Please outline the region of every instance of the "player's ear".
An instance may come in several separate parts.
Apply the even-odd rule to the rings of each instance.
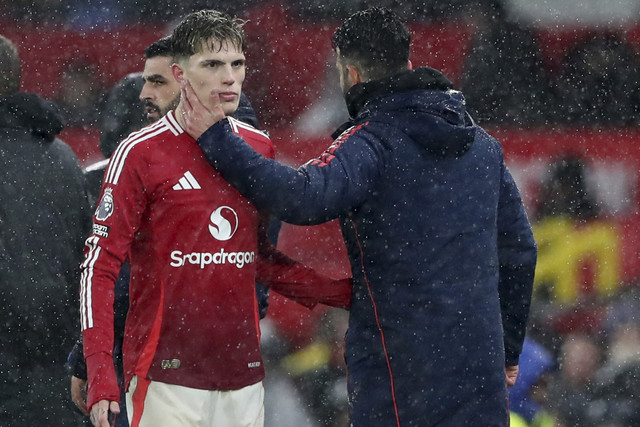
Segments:
[[[349,80],[350,86],[356,85],[357,84],[363,82],[363,77],[361,71],[358,67],[351,65],[347,64],[346,66],[348,73]]]
[[[171,71],[175,79],[178,83],[182,83],[184,79],[184,71],[180,65],[174,62],[171,66]]]

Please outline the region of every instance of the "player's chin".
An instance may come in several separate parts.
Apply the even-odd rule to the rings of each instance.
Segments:
[[[229,116],[235,113],[239,105],[239,101],[235,99],[235,101],[222,102],[221,105],[225,115]]]

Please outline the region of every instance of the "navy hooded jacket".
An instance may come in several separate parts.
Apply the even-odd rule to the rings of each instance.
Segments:
[[[505,365],[517,365],[529,310],[537,248],[518,190],[505,164],[501,144],[476,125],[465,111],[463,95],[438,71],[424,67],[351,87],[346,97],[352,119],[324,153],[296,170],[260,156],[232,133],[225,119],[213,126],[197,140],[211,164],[259,208],[289,223],[314,224],[339,218],[351,265],[354,285],[346,344],[351,425],[356,426],[506,426],[508,418]]]

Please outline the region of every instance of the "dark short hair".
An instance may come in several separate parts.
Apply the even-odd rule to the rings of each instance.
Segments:
[[[147,47],[144,51],[145,58],[148,59],[159,56],[165,57],[168,56],[173,56],[171,37],[169,36],[157,40]]]
[[[244,52],[245,46],[245,37],[243,29],[244,21],[215,10],[202,10],[186,15],[174,30],[171,37],[172,41],[172,49],[176,60],[186,58],[202,51],[203,43],[207,43],[211,50],[220,50],[224,41],[230,42]]]
[[[0,34],[0,97],[7,96],[19,91],[21,72],[21,65],[19,56],[15,45],[8,39]]]
[[[409,58],[411,38],[409,30],[397,14],[386,8],[378,7],[373,7],[368,9],[357,12],[347,19],[335,32],[332,37],[332,46],[334,50],[339,49],[340,56],[357,64],[371,79],[379,78],[405,69]]]

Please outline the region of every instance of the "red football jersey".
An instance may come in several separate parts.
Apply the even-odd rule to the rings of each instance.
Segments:
[[[237,389],[260,381],[265,377],[259,342],[260,333],[255,288],[258,249],[257,234],[259,215],[255,208],[220,176],[206,161],[196,142],[179,125],[172,111],[163,118],[133,134],[121,143],[113,155],[105,172],[100,203],[94,215],[93,232],[86,242],[81,288],[81,316],[86,358],[98,353],[112,354],[113,344],[113,300],[114,284],[123,261],[128,257],[131,265],[130,306],[126,324],[123,354],[126,383],[134,374],[152,380],[202,389],[219,390]],[[229,119],[235,132],[265,157],[274,157],[273,144],[265,134],[239,121]]]

